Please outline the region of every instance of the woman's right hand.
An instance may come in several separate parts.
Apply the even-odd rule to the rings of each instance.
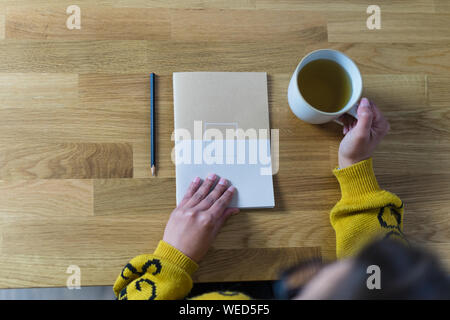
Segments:
[[[358,119],[346,114],[339,119],[344,125],[343,132],[345,136],[344,137],[340,144],[339,153],[339,168],[342,169],[364,160],[370,158],[375,148],[386,134],[388,133],[390,126],[388,122],[383,116],[375,104],[371,102],[366,98],[362,98],[357,110]]]

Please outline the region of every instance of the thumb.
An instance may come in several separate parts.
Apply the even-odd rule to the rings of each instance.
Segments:
[[[358,119],[355,127],[356,131],[358,131],[365,134],[369,133],[372,126],[373,116],[369,100],[366,98],[362,98],[358,107],[357,111]]]

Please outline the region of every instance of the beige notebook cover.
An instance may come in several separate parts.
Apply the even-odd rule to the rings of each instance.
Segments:
[[[173,74],[174,114],[175,132],[172,139],[175,141],[174,158],[176,169],[177,204],[180,202],[191,181],[197,176],[204,178],[210,173],[215,173],[229,180],[238,190],[231,205],[243,208],[274,207],[274,199],[270,151],[270,136],[267,85],[267,74],[260,72],[183,72]]]

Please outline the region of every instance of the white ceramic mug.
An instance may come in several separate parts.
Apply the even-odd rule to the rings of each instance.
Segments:
[[[298,65],[290,81],[288,89],[288,102],[291,109],[297,117],[307,122],[314,124],[322,124],[333,120],[340,123],[337,118],[346,113],[350,114],[356,118],[357,114],[356,112],[358,103],[362,93],[362,78],[359,70],[355,63],[347,56],[339,51],[328,49],[320,49],[312,52],[305,56]],[[324,112],[317,109],[310,105],[303,97],[298,86],[298,75],[301,69],[310,62],[319,59],[326,59],[331,60],[337,63],[346,70],[350,78],[352,86],[352,93],[350,98],[346,105],[339,111],[331,113]]]

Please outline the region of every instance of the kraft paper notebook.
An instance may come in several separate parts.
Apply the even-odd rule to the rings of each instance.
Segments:
[[[275,207],[273,187],[267,85],[267,74],[260,72],[182,72],[173,74],[174,116],[175,133],[173,137],[175,141],[174,158],[176,165],[176,192],[177,204],[181,201],[191,181],[197,176],[203,179],[210,173],[214,173],[229,180],[238,189],[230,206],[244,208]]]

